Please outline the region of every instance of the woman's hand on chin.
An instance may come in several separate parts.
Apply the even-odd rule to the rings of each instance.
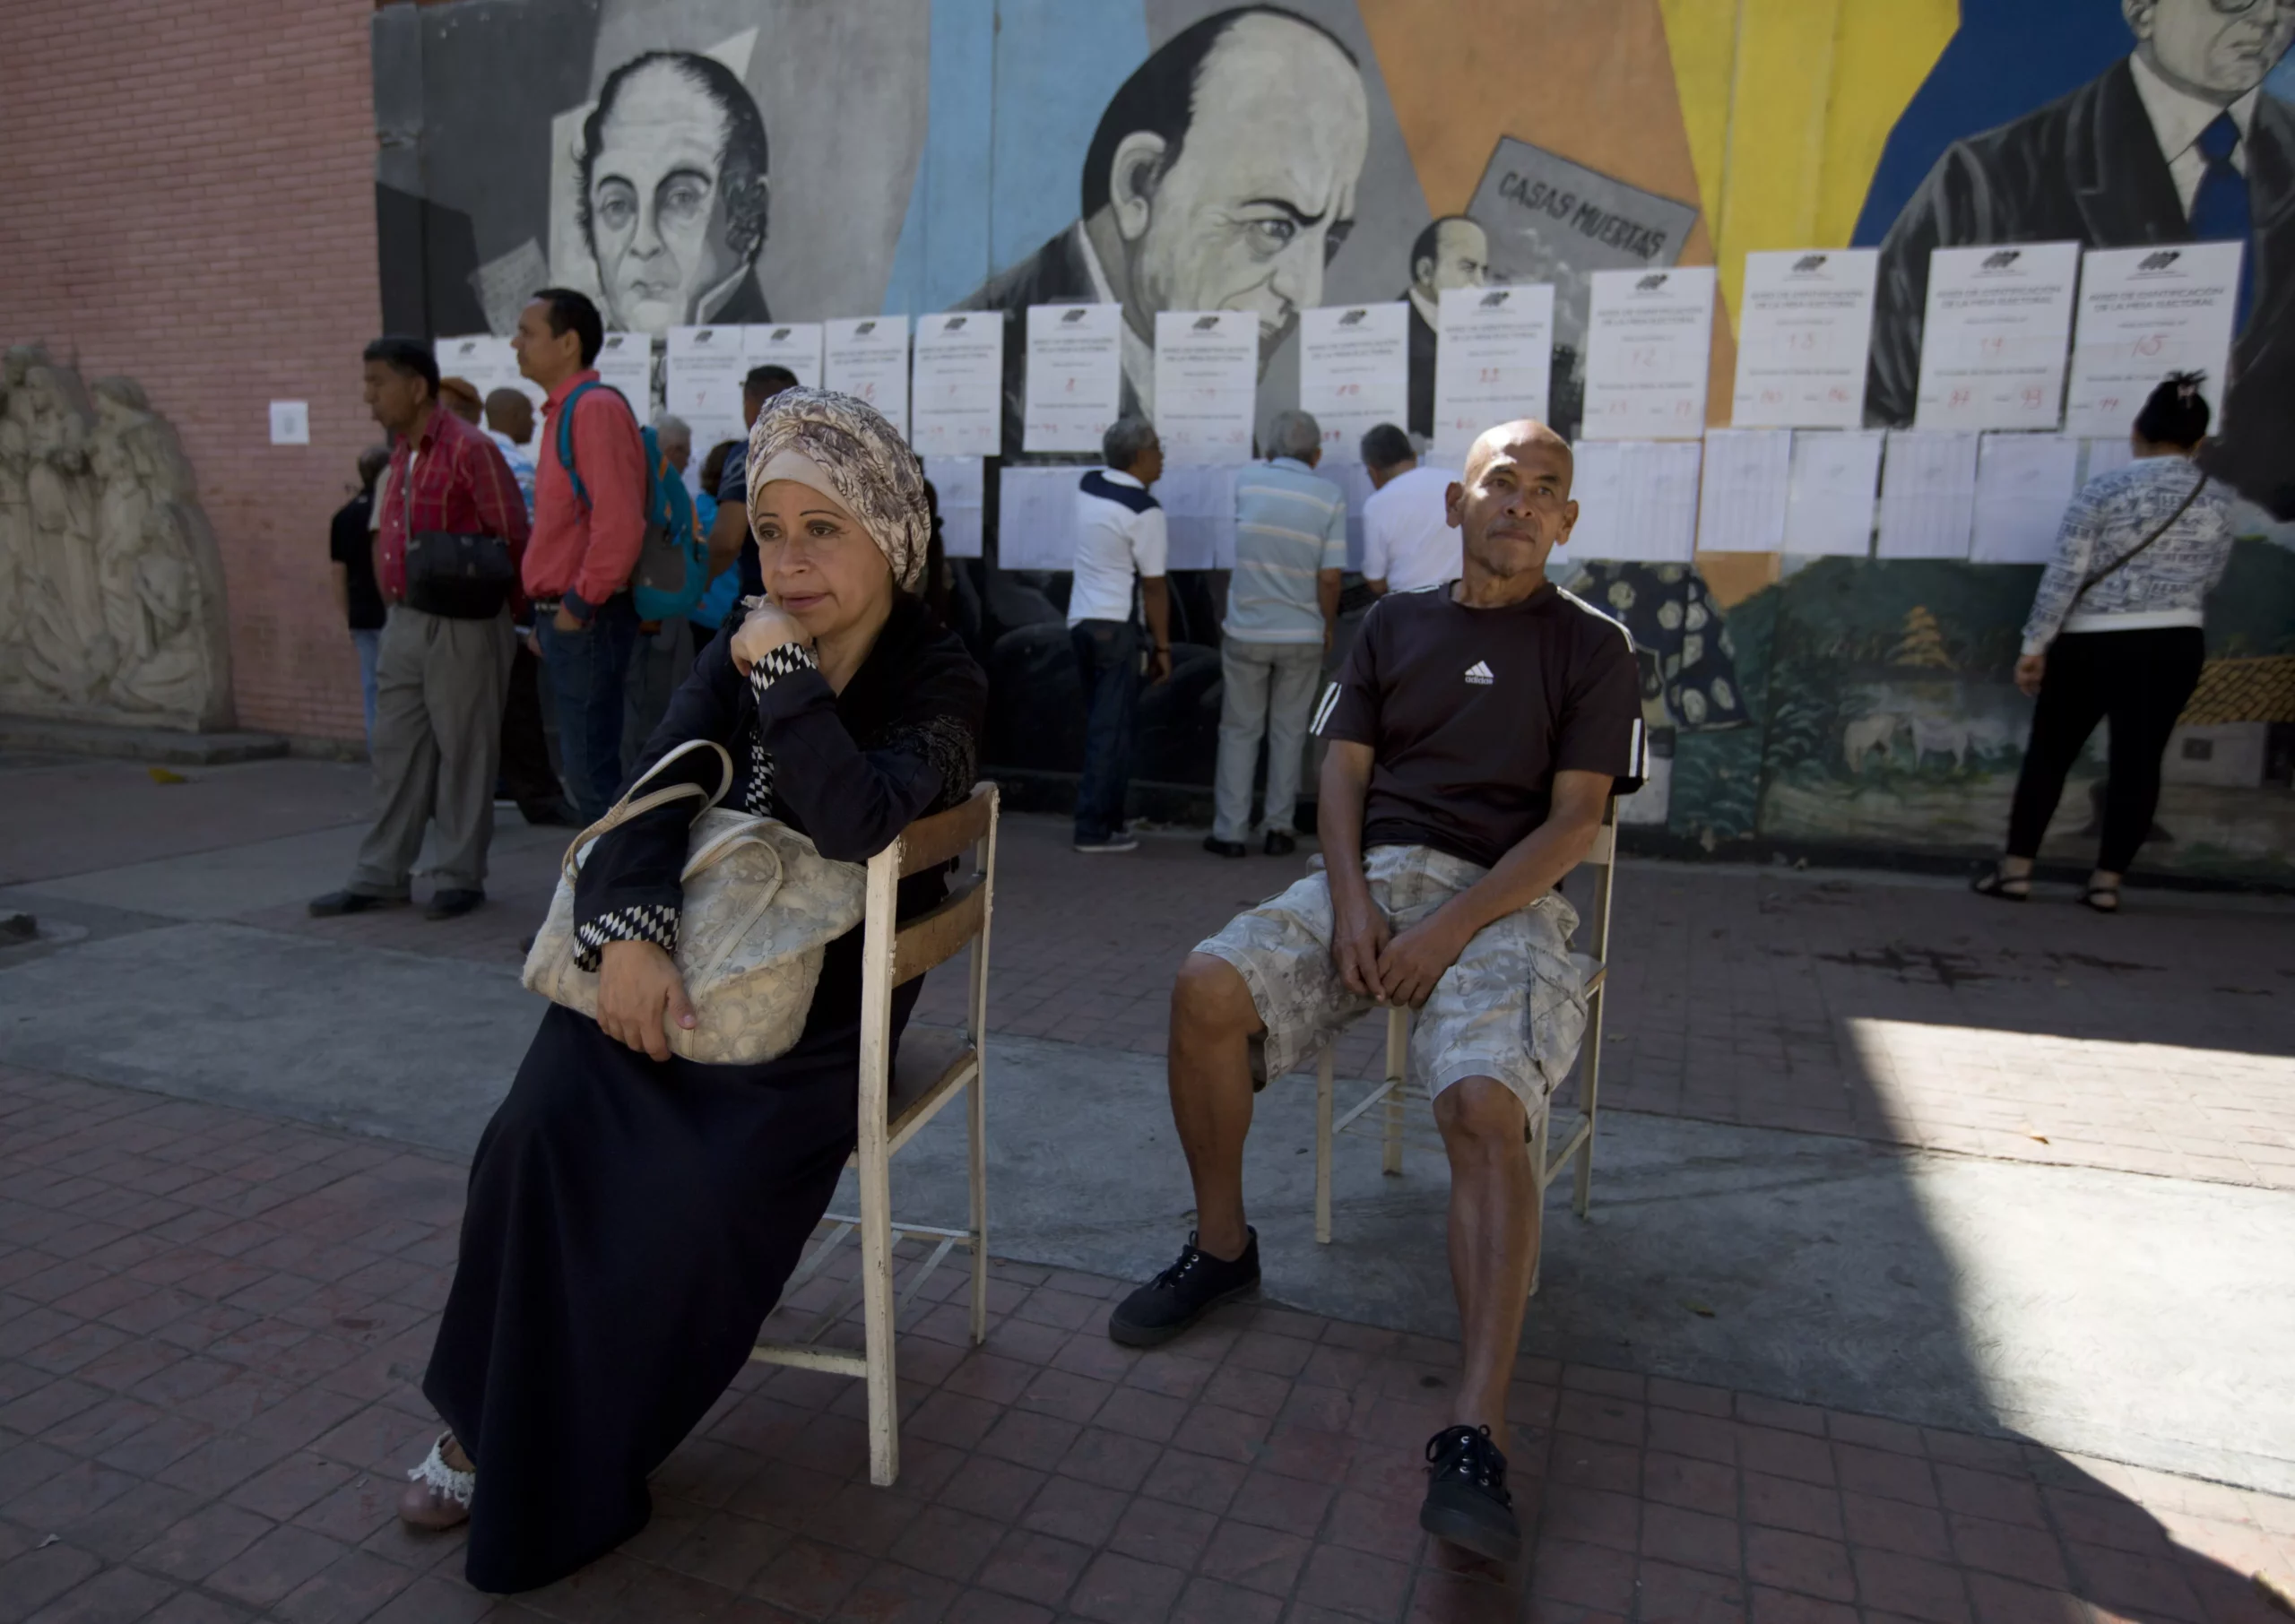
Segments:
[[[765,656],[778,647],[792,643],[810,645],[810,639],[798,620],[766,599],[752,599],[749,611],[736,631],[730,652],[736,667],[745,677]]]
[[[671,955],[652,942],[632,940],[608,943],[601,951],[597,1022],[608,1036],[659,1061],[671,1058],[664,1017],[690,1031],[698,1022]]]

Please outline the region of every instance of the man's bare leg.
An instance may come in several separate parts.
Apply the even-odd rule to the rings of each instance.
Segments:
[[[1217,1259],[1238,1258],[1248,1244],[1242,1177],[1243,1149],[1254,1110],[1247,1041],[1264,1029],[1243,976],[1229,963],[1209,954],[1191,954],[1174,984],[1171,1007],[1167,1077],[1173,1116],[1193,1183],[1198,1208],[1198,1247]]]
[[[1449,1253],[1463,1336],[1463,1367],[1455,1419],[1459,1425],[1486,1426],[1502,1450],[1508,1446],[1506,1403],[1538,1250],[1541,1214],[1525,1140],[1529,1120],[1520,1099],[1503,1084],[1490,1077],[1472,1077],[1444,1089],[1435,1101],[1435,1115],[1449,1157],[1452,1183],[1448,1227]]]

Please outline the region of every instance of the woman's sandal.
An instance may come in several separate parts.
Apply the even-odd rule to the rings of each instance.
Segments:
[[[1996,865],[1988,871],[1976,877],[1971,883],[1971,888],[1977,894],[2007,902],[2024,903],[2030,900],[2030,876],[2007,877]],[[2011,885],[2021,888],[2014,890],[2006,889]]]
[[[434,1531],[448,1530],[468,1521],[475,1481],[475,1472],[457,1470],[447,1464],[443,1450],[454,1439],[451,1432],[440,1434],[422,1463],[407,1473],[411,1485],[402,1494],[397,1509],[400,1519],[410,1526]]]
[[[2083,891],[2078,900],[2084,906],[2094,911],[2104,914],[2117,914],[2119,911],[2119,891],[2117,886],[2091,886]]]

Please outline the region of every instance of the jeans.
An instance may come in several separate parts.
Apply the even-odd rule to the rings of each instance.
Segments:
[[[350,634],[358,654],[361,679],[366,737],[371,760],[374,753],[377,688],[377,663],[382,628],[351,628]]]
[[[2012,807],[2008,856],[2035,858],[2071,767],[2100,720],[2109,721],[2109,765],[2097,869],[2125,874],[2150,830],[2160,795],[2162,759],[2175,722],[2197,684],[2205,658],[2204,635],[2199,627],[2181,626],[2060,635],[2048,649],[2041,688]]]
[[[1268,831],[1292,831],[1307,731],[1322,665],[1322,650],[1318,644],[1260,644],[1228,637],[1222,644],[1223,700],[1217,760],[1214,836],[1222,841],[1241,842],[1248,833],[1255,770],[1262,735],[1268,740],[1269,760],[1263,823]]]
[[[622,775],[621,752],[626,681],[637,636],[638,621],[629,595],[623,592],[599,606],[589,626],[573,633],[558,630],[553,614],[537,614],[538,636],[558,703],[562,773],[580,818],[585,825],[598,820],[615,800]]]
[[[1078,842],[1092,843],[1111,838],[1123,828],[1136,706],[1140,684],[1139,630],[1129,623],[1096,619],[1081,621],[1070,628],[1087,709],[1087,734],[1084,766],[1075,809],[1074,837]]]

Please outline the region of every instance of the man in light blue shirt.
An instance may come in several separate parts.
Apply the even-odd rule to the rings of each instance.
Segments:
[[[1269,747],[1264,814],[1264,851],[1269,855],[1286,855],[1295,849],[1293,824],[1307,730],[1324,656],[1331,643],[1346,559],[1346,500],[1341,488],[1311,471],[1320,460],[1321,432],[1312,415],[1289,410],[1277,416],[1271,433],[1272,459],[1239,475],[1235,484],[1236,556],[1222,634],[1223,701],[1216,782],[1216,818],[1205,849],[1230,859],[1245,856],[1255,766],[1263,734]]]

